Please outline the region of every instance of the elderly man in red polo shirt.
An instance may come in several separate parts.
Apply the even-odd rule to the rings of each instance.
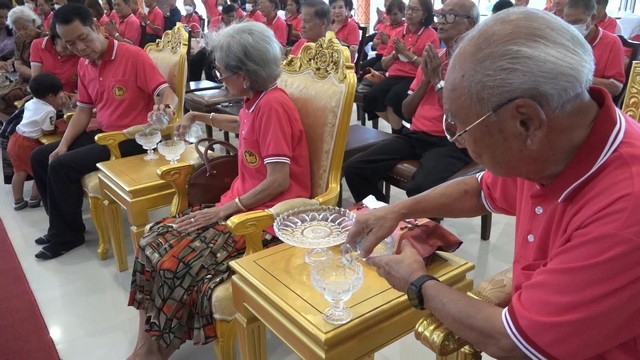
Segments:
[[[594,0],[568,0],[565,6],[564,13],[564,20],[575,28],[587,41],[592,48],[595,61],[595,68],[593,84],[604,87],[613,96],[618,95],[622,89],[625,80],[624,65],[624,51],[620,39],[615,35],[601,29],[596,24],[596,6]],[[582,66],[579,62],[576,66]]]
[[[537,10],[518,8],[492,15],[461,41],[449,65],[444,93],[445,129],[447,136],[460,147],[466,147],[473,158],[488,169],[482,175],[452,181],[417,196],[359,216],[348,237],[349,244],[364,235],[363,256],[369,255],[375,245],[392,233],[401,219],[419,217],[470,217],[493,212],[516,216],[513,280],[510,300],[505,309],[473,298],[447,286],[426,274],[423,259],[408,242],[403,242],[399,254],[367,259],[396,289],[407,292],[414,306],[427,309],[458,335],[494,358],[613,359],[640,359],[640,269],[640,224],[637,220],[640,205],[640,125],[617,109],[605,89],[592,86],[594,61],[589,44],[568,25],[558,18]]]
[[[298,56],[300,51],[305,43],[310,42],[315,42],[326,35],[326,33],[331,23],[332,17],[331,10],[327,3],[321,0],[305,0],[301,6],[301,13],[300,17],[302,18],[301,32],[302,38],[298,41],[294,45],[291,51],[291,56]]]
[[[437,50],[429,43],[423,52],[421,64],[409,89],[409,95],[402,104],[402,110],[405,118],[412,118],[410,130],[405,129],[400,133],[353,157],[344,165],[344,176],[355,201],[359,202],[369,195],[374,195],[379,201],[387,201],[378,184],[401,160],[419,160],[420,164],[408,185],[406,192],[408,196],[413,196],[442,183],[471,161],[468,153],[448,141],[442,127],[443,110],[442,99],[442,92],[449,59],[456,41],[479,22],[480,15],[478,8],[472,0],[448,0],[436,15],[438,26],[438,39],[445,43],[446,49]]]
[[[278,15],[277,11],[279,10],[280,5],[277,0],[259,0],[259,10],[265,18],[265,25],[270,28],[273,32],[276,38],[282,46],[286,46],[287,39],[288,35],[288,27],[284,19]]]
[[[93,22],[89,8],[76,4],[68,4],[55,11],[54,19],[58,33],[70,50],[82,57],[78,65],[78,106],[61,141],[43,146],[34,151],[31,157],[35,180],[49,218],[48,234],[36,239],[36,243],[44,246],[35,258],[47,260],[57,257],[84,243],[85,228],[82,217],[83,192],[81,182],[83,176],[95,170],[98,162],[109,160],[110,154],[106,147],[95,143],[95,135],[103,131],[115,131],[146,122],[148,113],[154,108],[154,96],[156,105],[177,106],[177,98],[148,55],[141,48],[104,37],[93,28]],[[120,144],[121,155],[128,156],[143,152],[140,146],[133,140],[128,140]],[[94,107],[97,111],[98,131],[87,131]],[[174,115],[171,110],[167,110],[170,116]]]

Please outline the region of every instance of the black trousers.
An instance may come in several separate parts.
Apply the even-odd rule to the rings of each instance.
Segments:
[[[204,70],[206,80],[216,82],[216,78],[213,73],[215,66],[213,59],[210,55],[206,48],[203,48],[198,51],[189,59],[188,68],[188,81],[198,81],[202,80],[202,74]]]
[[[367,94],[364,100],[364,110],[368,115],[373,116],[378,112],[382,112],[386,111],[387,107],[391,107],[396,115],[404,120],[405,118],[402,111],[402,103],[407,97],[410,86],[414,79],[414,77],[391,76],[386,78],[372,88]]]
[[[102,131],[97,130],[81,134],[71,145],[66,153],[49,162],[49,155],[58,148],[59,141],[42,146],[33,151],[31,159],[36,185],[42,199],[45,210],[49,217],[49,226],[47,235],[50,240],[57,243],[68,242],[78,242],[84,240],[85,227],[82,216],[83,190],[81,180],[83,176],[97,170],[96,164],[110,159],[110,153],[107,147],[95,143],[94,136]],[[126,140],[119,145],[122,156],[128,156],[143,153],[144,149],[133,140]]]
[[[376,54],[376,56],[368,59],[362,62],[360,66],[361,71],[363,71],[367,68],[372,68],[372,69],[380,72],[384,72],[384,70],[382,67],[381,60],[383,56],[381,55],[383,54]]]
[[[144,48],[145,46],[150,43],[155,43],[157,39],[158,40],[162,38],[163,37],[153,34],[145,34],[144,37],[142,41],[141,48],[145,49]]]
[[[466,150],[460,149],[444,137],[431,135],[426,133],[406,130],[402,134],[383,141],[370,149],[353,157],[344,165],[344,176],[355,201],[359,202],[369,195],[373,195],[380,201],[388,201],[377,184],[401,161],[408,160],[419,160],[420,164],[408,185],[406,192],[408,196],[414,196],[444,182],[472,160]]]

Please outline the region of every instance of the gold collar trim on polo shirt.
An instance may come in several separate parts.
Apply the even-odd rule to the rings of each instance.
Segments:
[[[608,142],[596,163],[589,171],[565,191],[557,201],[561,202],[568,197],[573,190],[599,168],[610,156],[617,148],[624,136],[626,125],[624,118],[620,110],[616,108],[616,116],[617,123],[609,138]]]

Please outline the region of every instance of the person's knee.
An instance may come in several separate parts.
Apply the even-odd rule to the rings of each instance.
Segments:
[[[354,178],[358,176],[359,171],[359,165],[357,160],[354,161],[354,159],[351,159],[345,163],[343,167],[343,172],[345,179],[349,180]]]
[[[42,146],[33,150],[30,157],[31,162],[34,172],[36,168],[40,169],[47,166],[49,159],[50,151],[46,147]]]

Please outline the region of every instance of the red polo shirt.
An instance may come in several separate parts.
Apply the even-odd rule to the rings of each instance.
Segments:
[[[239,8],[237,9],[236,10],[236,20],[239,20],[245,17],[246,13],[241,9]]]
[[[48,33],[50,31],[50,27],[53,19],[53,11],[52,11],[47,15],[43,16],[42,27],[43,31]]]
[[[222,30],[225,26],[223,22],[222,21],[222,16],[218,16],[216,17],[211,19],[209,23],[208,30],[211,32],[216,32]]]
[[[388,35],[390,40],[394,32],[405,25],[404,21],[398,24],[394,25],[387,23],[382,23],[378,25],[378,30],[375,39],[380,40],[380,34],[384,33],[384,34]],[[385,52],[389,44],[382,44],[382,43],[376,47],[376,54],[384,55]]]
[[[103,27],[104,27],[105,24],[111,20],[106,14],[102,16],[102,17],[99,21],[100,26]]]
[[[209,18],[210,19],[221,15],[220,11],[217,8],[217,1],[215,0],[202,0],[202,2],[205,8],[207,18]]]
[[[615,18],[613,18],[607,15],[604,19],[597,23],[596,24],[598,27],[612,34],[616,34],[616,29],[617,31],[618,24]]]
[[[181,21],[182,24],[186,24],[191,30],[192,31],[198,31],[202,30],[201,27],[200,19],[199,15],[194,12],[190,13],[192,14],[189,14],[182,16]]]
[[[293,28],[293,31],[300,33],[301,33],[301,29],[302,21],[301,17],[298,15],[294,16],[287,16],[286,21],[286,23],[291,24]]]
[[[298,56],[303,46],[307,43],[307,39],[302,38],[294,44],[291,51],[290,55],[293,56]]]
[[[276,15],[272,21],[270,22],[266,20],[265,25],[270,28],[273,32],[277,40],[279,41],[281,45],[286,46],[287,39],[288,33],[288,27],[284,19],[277,15]]]
[[[625,82],[624,62],[624,54],[622,45],[620,40],[617,36],[596,27],[596,30],[588,42],[592,46],[595,62],[595,66],[594,77],[614,80],[622,84]]]
[[[296,108],[284,90],[275,86],[265,92],[256,94],[250,99],[245,99],[244,105],[239,114],[239,138],[238,175],[233,182],[229,191],[222,195],[220,205],[229,202],[253,189],[267,178],[267,169],[266,164],[280,162],[290,164],[289,176],[290,180],[289,188],[265,203],[258,206],[253,209],[265,209],[285,200],[299,197],[308,198],[311,194],[309,157],[306,137]]]
[[[120,20],[116,12],[114,11],[110,11],[105,13],[105,15],[110,19],[117,25],[120,23]]]
[[[389,24],[389,18],[385,11],[381,20],[377,20],[374,26],[374,31],[380,31],[380,25],[385,24]]]
[[[445,136],[443,125],[443,118],[444,114],[442,101],[434,89],[434,84],[429,84],[427,89],[412,118],[411,130],[423,132],[436,136]],[[421,67],[419,67],[414,80],[410,86],[409,92],[410,96],[419,86],[424,77]],[[442,80],[444,80],[448,66],[448,61],[446,57],[446,49],[441,49],[439,55],[442,62],[441,72]]]
[[[98,66],[95,62],[83,59],[78,64],[78,94],[77,98],[78,106],[96,108],[97,112],[96,120],[99,128],[105,131],[113,131],[122,130],[134,125],[146,123],[148,114],[154,104],[154,97],[162,89],[168,85],[166,81],[146,52],[136,46],[118,42],[109,37],[107,47]]]
[[[164,16],[161,10],[156,6],[152,7],[154,8],[148,10],[147,16],[148,14],[148,20],[155,25],[160,27],[160,30],[154,31],[148,24],[146,27],[146,34],[153,34],[161,37],[163,35],[164,23]]]
[[[266,19],[262,14],[261,12],[255,9],[253,10],[245,15],[245,16],[247,19],[266,24]]]
[[[440,43],[435,31],[429,27],[421,27],[412,32],[409,29],[407,25],[406,25],[395,30],[388,43],[393,44],[394,37],[403,40],[407,49],[419,57],[421,56],[425,48],[429,42],[437,49]],[[389,76],[415,77],[418,67],[411,62],[411,59],[403,59],[406,60],[396,59],[392,64],[387,71]],[[394,50],[394,46],[388,46],[383,56],[390,56]]]
[[[517,178],[500,178],[487,171],[479,176],[484,204],[491,211],[516,216],[516,230],[511,304],[502,313],[503,324],[514,342],[531,358],[584,359],[640,359],[640,280],[640,223],[637,218],[640,208],[640,125],[615,108],[610,96],[604,89],[593,87],[590,91],[591,98],[598,103],[600,110],[587,138],[564,169],[549,184],[544,185]]]
[[[358,46],[360,41],[360,31],[358,25],[354,19],[350,17],[335,33],[336,38],[345,44],[349,46]]]
[[[31,43],[30,50],[30,62],[42,65],[42,72],[51,73],[60,79],[63,85],[63,91],[70,93],[76,93],[78,85],[78,63],[80,59],[77,55],[65,56],[60,56],[56,50],[54,45],[49,36],[36,39]]]
[[[132,44],[137,46],[140,42],[142,29],[141,28],[140,23],[136,16],[131,13],[127,18],[121,21],[118,26],[118,33],[124,38],[132,42]]]

